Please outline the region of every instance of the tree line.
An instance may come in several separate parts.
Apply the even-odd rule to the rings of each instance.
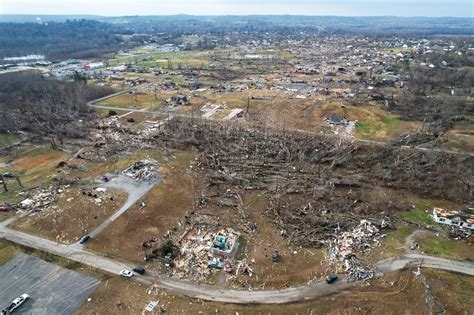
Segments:
[[[118,34],[126,34],[127,30],[109,23],[102,23],[97,21],[87,20],[76,20],[72,21],[41,23],[0,23],[0,57],[21,56],[31,54],[43,54],[50,60],[70,58],[85,58],[96,57],[108,52],[122,48],[124,45],[123,41]]]
[[[41,75],[32,73],[13,73],[0,75],[0,133],[17,132],[23,131],[42,137],[49,137],[53,146],[61,144],[66,137],[82,137],[86,134],[89,122],[93,120],[94,114],[88,106],[87,102],[112,93],[112,89],[89,85],[83,82],[66,82],[45,78]]]

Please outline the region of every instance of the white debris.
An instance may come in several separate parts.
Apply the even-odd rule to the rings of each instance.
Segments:
[[[131,165],[122,172],[125,175],[135,180],[139,181],[146,180],[150,180],[154,179],[158,174],[154,171],[159,165],[157,161],[150,159],[146,159],[141,161],[136,162]]]

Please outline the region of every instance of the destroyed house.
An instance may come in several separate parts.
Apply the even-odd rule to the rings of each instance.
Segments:
[[[330,113],[326,115],[326,121],[331,124],[340,125],[342,125],[346,123],[346,121],[343,116],[336,114],[334,114]]]
[[[433,219],[438,223],[448,225],[465,229],[474,229],[474,215],[465,213],[458,211],[450,211],[440,208],[433,208]]]
[[[213,254],[225,257],[232,257],[235,253],[237,249],[238,245],[238,239],[240,234],[236,232],[231,232],[227,233],[221,230],[213,236],[212,245],[211,243],[210,252]]]

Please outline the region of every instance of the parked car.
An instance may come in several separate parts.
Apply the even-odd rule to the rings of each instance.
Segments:
[[[13,302],[5,309],[6,313],[7,314],[11,313],[16,309],[22,305],[29,297],[29,295],[27,294],[22,294],[21,296],[13,300]]]
[[[125,270],[122,270],[120,271],[120,275],[124,277],[131,278],[133,276],[133,272],[123,269]]]
[[[337,281],[338,277],[335,275],[329,275],[331,276],[327,276],[325,280],[327,284],[331,284]]]
[[[80,240],[79,243],[82,244],[86,243],[89,239],[90,240],[91,237],[89,235],[85,235],[87,236],[83,236]]]
[[[142,275],[145,274],[145,269],[143,267],[139,266],[134,266],[132,270],[137,273]]]
[[[275,250],[272,254],[272,262],[278,262],[281,258],[281,256],[278,250]]]

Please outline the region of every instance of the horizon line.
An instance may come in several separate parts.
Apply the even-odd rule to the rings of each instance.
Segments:
[[[361,17],[365,18],[376,17],[384,17],[407,18],[447,18],[474,19],[474,16],[448,16],[412,15],[414,16],[406,15],[317,15],[295,14],[190,14],[186,13],[166,14],[152,14],[114,15],[103,15],[83,13],[42,13],[38,14],[34,13],[0,13],[0,16],[10,16],[14,15],[33,16],[64,16],[79,15],[110,18],[127,17],[170,17],[174,16],[207,17],[249,17],[254,16],[261,17],[270,16],[307,17]]]

